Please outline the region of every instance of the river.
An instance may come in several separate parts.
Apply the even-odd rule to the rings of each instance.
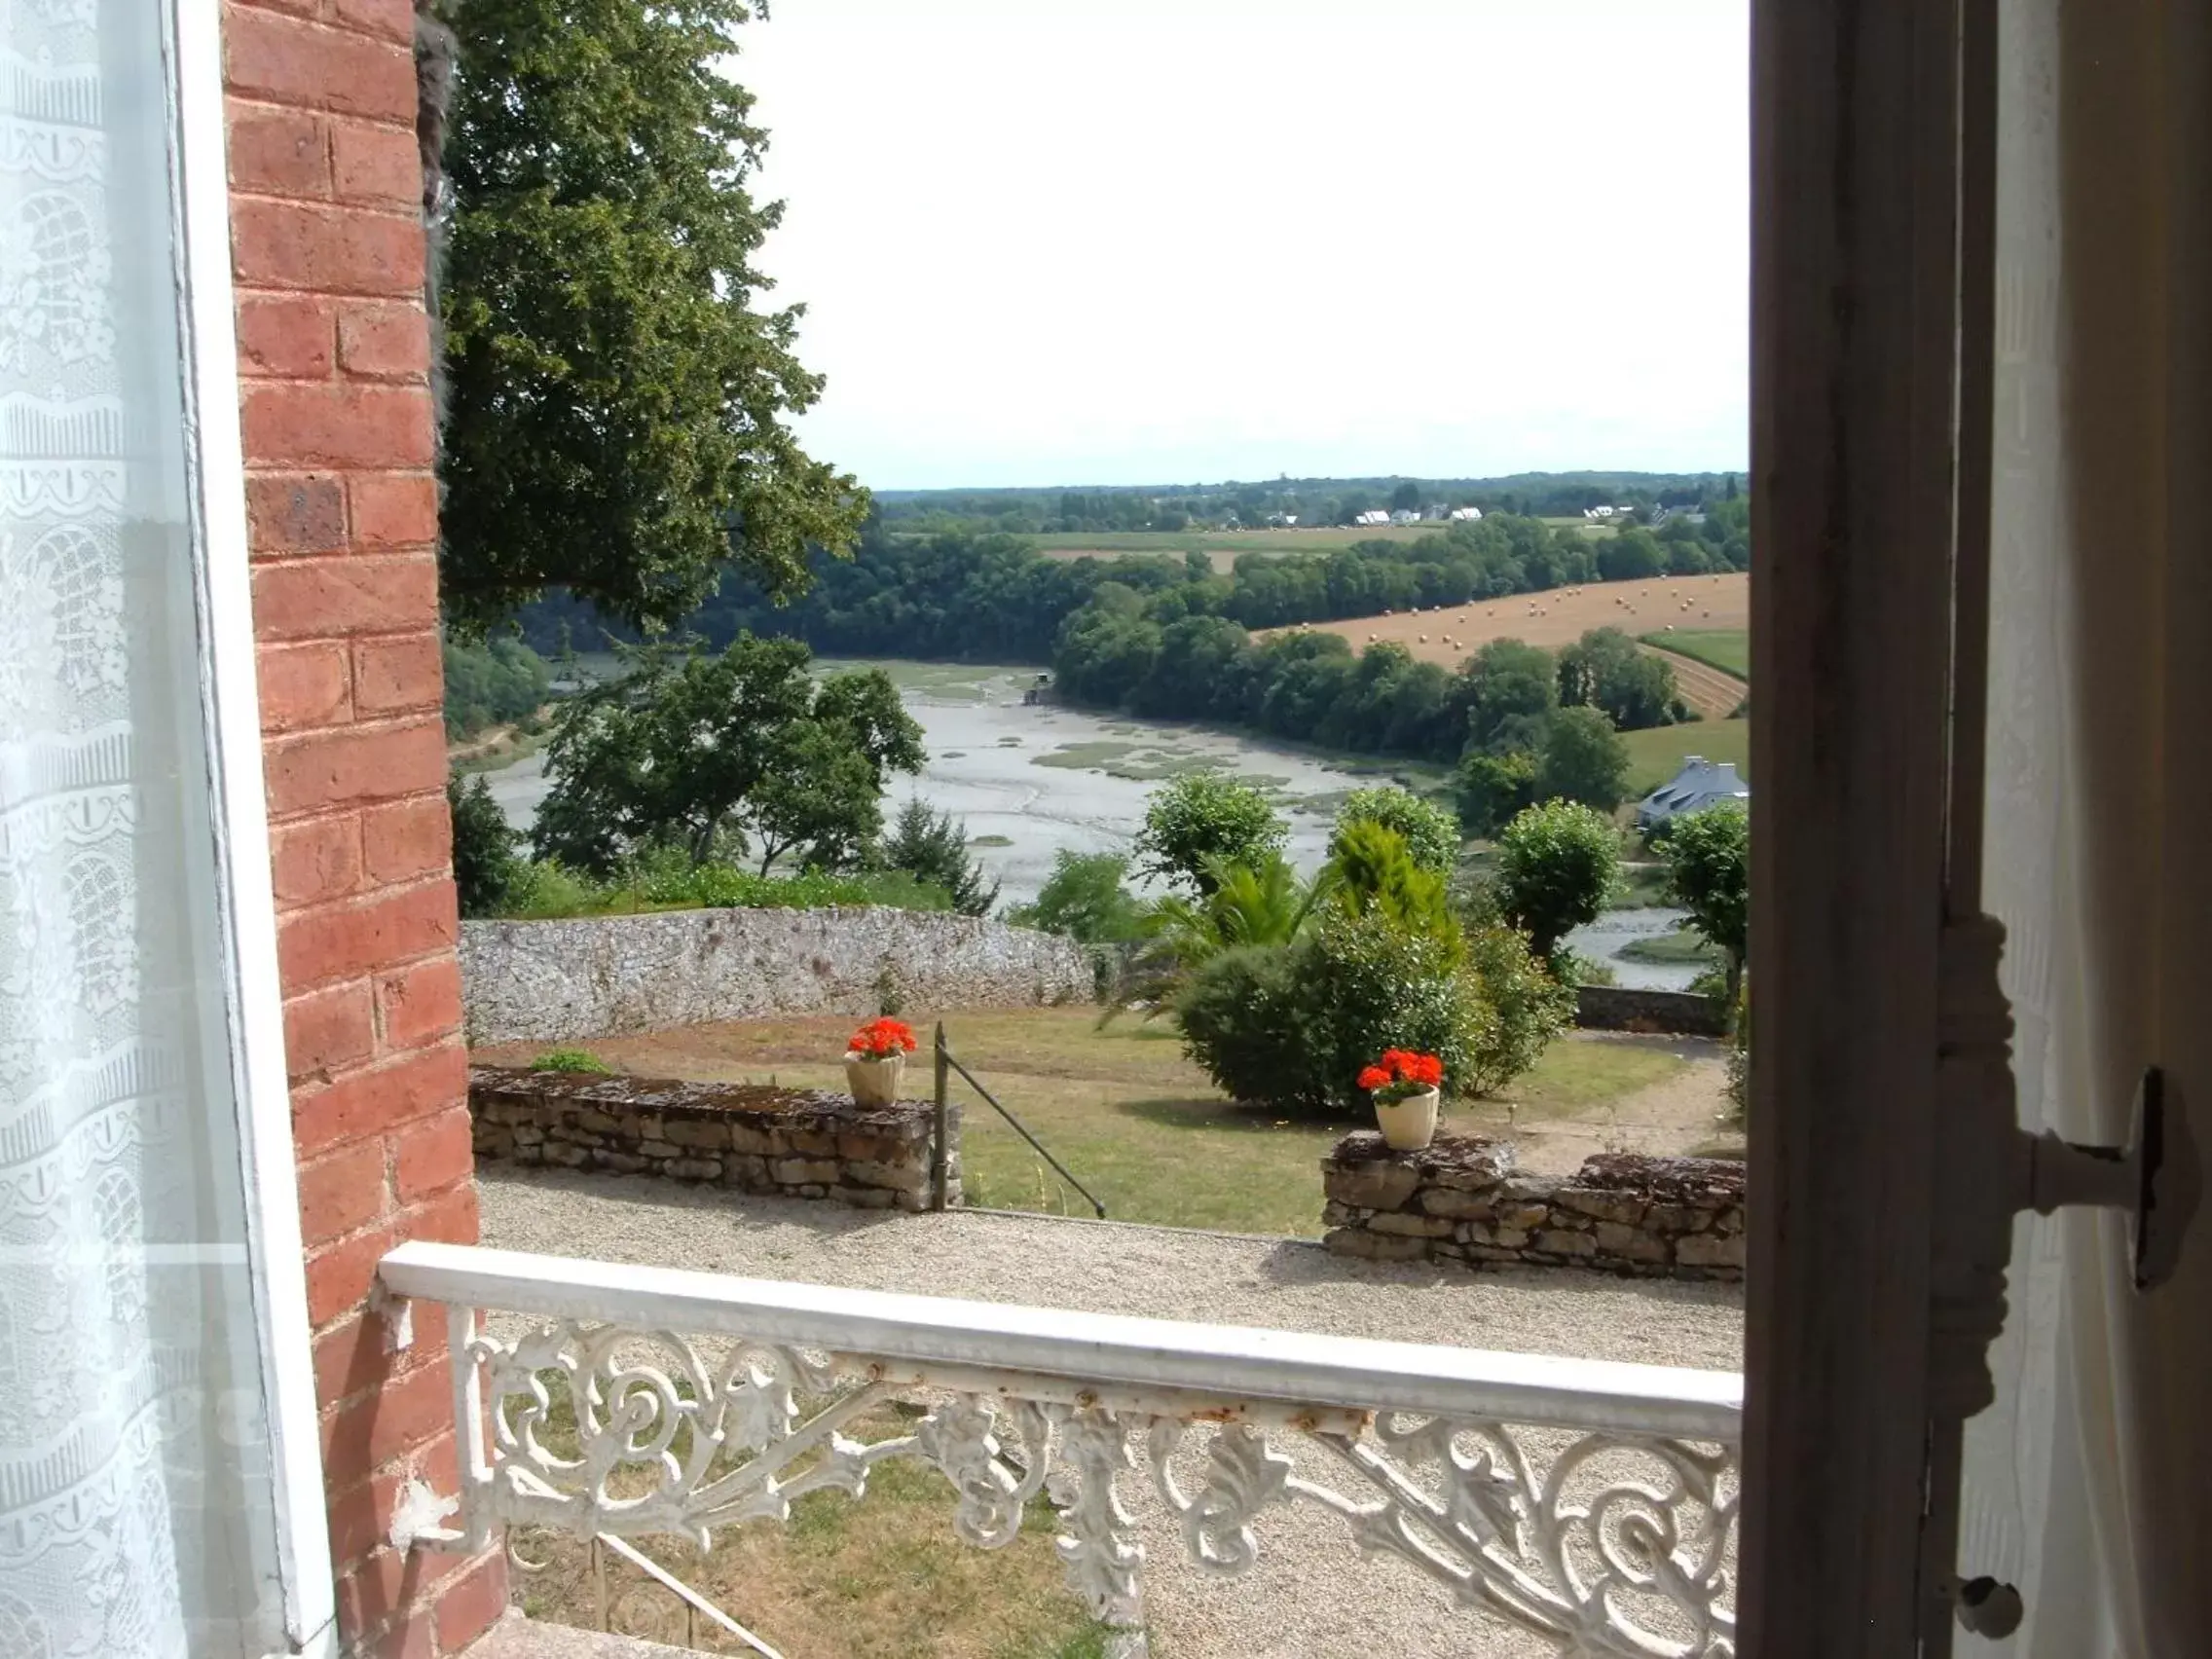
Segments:
[[[1062,706],[1023,704],[1022,694],[1036,679],[1035,670],[887,662],[824,664],[825,668],[880,667],[898,682],[906,710],[922,727],[929,760],[919,777],[894,776],[885,792],[887,818],[912,793],[964,821],[977,860],[1002,883],[1003,903],[1033,901],[1060,851],[1125,851],[1142,821],[1147,799],[1161,781],[1182,772],[1206,767],[1250,780],[1269,792],[1290,825],[1289,857],[1309,873],[1323,862],[1335,809],[1347,792],[1390,778],[1387,765],[1334,762],[1262,741],[1193,726],[1101,716]],[[1686,987],[1695,969],[1609,959],[1628,940],[1672,931],[1679,912],[1642,909],[1611,912],[1568,938],[1575,950],[1610,961],[1620,984],[1656,988]],[[516,829],[527,829],[548,788],[537,753],[485,774],[494,796]]]

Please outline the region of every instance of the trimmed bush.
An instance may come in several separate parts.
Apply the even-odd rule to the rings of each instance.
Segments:
[[[1551,1043],[1572,1027],[1576,1001],[1573,989],[1553,978],[1521,933],[1499,923],[1470,930],[1466,939],[1467,962],[1494,1017],[1490,1041],[1479,1046],[1465,1079],[1469,1093],[1492,1093],[1533,1066]]]

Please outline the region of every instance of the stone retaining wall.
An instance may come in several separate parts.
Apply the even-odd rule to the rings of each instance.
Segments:
[[[1698,1035],[1724,1039],[1730,1035],[1728,1013],[1724,1001],[1689,992],[1613,986],[1584,985],[1577,987],[1576,1024],[1583,1028],[1619,1031]]]
[[[1478,1137],[1441,1136],[1421,1153],[1392,1153],[1374,1130],[1347,1134],[1323,1161],[1328,1249],[1370,1260],[1432,1260],[1473,1267],[1486,1263],[1570,1266],[1631,1275],[1741,1279],[1744,1261],[1745,1165],[1732,1161],[1614,1154],[1594,1155],[1570,1177],[1515,1174],[1511,1145]]]
[[[1031,1006],[1091,999],[1095,980],[1088,954],[1073,940],[986,919],[873,907],[812,909],[708,909],[533,922],[472,921],[462,924],[460,950],[467,1038],[474,1047],[513,1041],[578,1041],[778,1014],[876,1015],[889,989],[911,1005],[934,1008]]]
[[[743,1192],[830,1200],[866,1208],[919,1210],[932,1207],[933,1106],[903,1099],[882,1109],[860,1109],[849,1096],[825,1091],[476,1066],[468,1079],[473,1143],[477,1160],[597,1169],[723,1185]],[[948,1205],[959,1203],[958,1108],[949,1108]]]

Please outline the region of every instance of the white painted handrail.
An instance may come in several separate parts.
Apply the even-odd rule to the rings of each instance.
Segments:
[[[1199,1570],[1234,1577],[1257,1561],[1262,1512],[1296,1501],[1336,1512],[1363,1550],[1395,1554],[1452,1588],[1461,1603],[1557,1640],[1560,1653],[1631,1659],[1726,1659],[1733,1651],[1734,1550],[1742,1384],[1739,1375],[1250,1329],[820,1286],[416,1241],[382,1260],[379,1292],[387,1304],[437,1303],[447,1307],[461,1456],[461,1528],[436,1524],[454,1502],[411,1491],[393,1543],[474,1548],[500,1526],[551,1527],[601,1539],[675,1533],[708,1549],[716,1527],[789,1516],[795,1497],[829,1488],[862,1497],[873,1464],[900,1456],[928,1462],[951,1482],[958,1536],[988,1549],[1012,1543],[1032,1501],[1049,1498],[1062,1518],[1056,1549],[1121,1659],[1144,1654],[1140,1541],[1117,1485],[1144,1465]],[[899,1399],[916,1402],[887,1438],[861,1437]],[[1278,1452],[1271,1432],[1307,1449],[1305,1460]],[[1334,1480],[1309,1478],[1316,1457]]]
[[[927,1365],[1023,1371],[1079,1382],[1329,1407],[1491,1418],[1537,1426],[1621,1430],[1727,1442],[1740,1437],[1742,1375],[1073,1311],[1023,1305],[887,1293],[428,1242],[408,1242],[384,1257],[381,1279],[390,1295],[459,1306],[810,1346]]]

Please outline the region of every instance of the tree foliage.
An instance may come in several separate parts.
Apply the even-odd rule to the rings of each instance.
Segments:
[[[1259,789],[1215,773],[1199,772],[1178,777],[1154,793],[1134,844],[1141,872],[1173,883],[1202,897],[1219,886],[1223,870],[1236,866],[1259,868],[1285,844],[1288,829]]]
[[[1596,918],[1617,880],[1619,838],[1609,819],[1588,806],[1567,801],[1552,801],[1522,811],[1500,834],[1493,892],[1501,915],[1528,936],[1534,951],[1553,961],[1567,933]]]
[[[759,309],[769,283],[752,262],[781,214],[746,188],[767,137],[751,120],[752,96],[720,73],[751,12],[740,0],[458,0],[446,9],[459,47],[445,165],[453,194],[443,235],[444,427],[441,583],[449,621],[475,630],[556,584],[631,623],[674,624],[707,598],[729,558],[778,597],[804,586],[808,546],[844,547],[859,528],[866,500],[854,480],[804,454],[787,422],[818,399],[823,383],[793,355],[799,309]]]
[[[1740,803],[1724,802],[1674,819],[1663,845],[1670,899],[1688,912],[1690,925],[1727,957],[1727,994],[1733,1007],[1748,950],[1750,866],[1750,816]]]
[[[514,896],[525,866],[516,847],[518,838],[490,792],[487,780],[480,773],[463,785],[459,777],[448,778],[447,794],[452,831],[452,858],[460,913],[467,918],[499,915]]]
[[[1590,630],[1559,656],[1560,701],[1567,705],[1588,705],[1604,712],[1614,726],[1622,730],[1642,729],[1669,723],[1675,719],[1677,693],[1673,667],[1656,653],[1641,648],[1621,630],[1609,627]]]
[[[1053,870],[1044,884],[1034,904],[1017,909],[1012,920],[1088,944],[1127,943],[1136,940],[1143,929],[1146,905],[1125,887],[1129,860],[1118,853],[1080,854],[1063,847],[1055,851]]]
[[[1535,799],[1535,759],[1525,752],[1498,756],[1472,748],[1464,755],[1455,775],[1455,798],[1462,829],[1471,836],[1493,837]]]
[[[496,724],[528,719],[552,694],[550,666],[529,645],[513,638],[495,638],[485,642],[446,640],[442,647],[444,721],[449,740],[468,737]]]
[[[919,797],[909,797],[882,847],[882,861],[887,867],[905,871],[923,883],[940,887],[950,895],[954,910],[963,915],[985,916],[997,901],[1002,883],[990,877],[969,852],[966,826],[946,812],[935,812]]]
[[[1458,861],[1461,837],[1455,816],[1397,786],[1356,789],[1345,797],[1336,817],[1330,855],[1337,856],[1346,830],[1357,824],[1379,824],[1401,836],[1417,866],[1448,876]]]
[[[756,840],[773,857],[796,850],[821,868],[849,868],[866,859],[881,830],[880,793],[888,771],[918,771],[924,760],[920,732],[880,670],[813,679],[808,648],[795,641],[741,638],[721,653],[679,655],[673,646],[631,651],[628,673],[561,703],[546,753],[545,771],[552,784],[531,836],[537,856],[602,876],[644,849],[679,847],[695,863],[746,854]]]
[[[1587,706],[1561,708],[1548,723],[1535,761],[1533,780],[1534,797],[1541,800],[1564,799],[1610,813],[1625,797],[1630,760],[1626,746],[1604,712]]]

